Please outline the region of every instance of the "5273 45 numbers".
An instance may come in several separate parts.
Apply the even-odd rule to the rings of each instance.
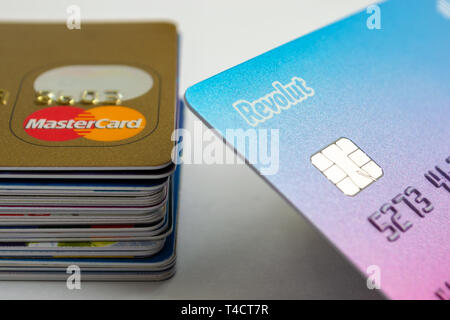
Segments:
[[[409,186],[403,192],[394,197],[391,201],[382,205],[379,210],[373,213],[368,217],[368,221],[381,233],[386,233],[387,240],[391,242],[396,241],[400,238],[401,234],[409,230],[413,225],[410,219],[405,215],[405,211],[398,208],[401,203],[404,203],[410,211],[420,218],[424,218],[435,209],[430,200],[423,195],[417,188]],[[439,166],[434,166],[436,167],[424,174],[425,178],[436,188],[446,190],[450,195],[450,171]],[[450,155],[445,161],[447,165],[450,164]]]

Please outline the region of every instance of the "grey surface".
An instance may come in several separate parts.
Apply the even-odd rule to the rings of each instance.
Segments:
[[[0,298],[118,299],[215,298],[250,299],[340,299],[376,299],[382,296],[366,288],[365,279],[300,215],[293,210],[286,202],[249,168],[244,165],[185,165],[182,174],[179,230],[178,271],[174,278],[162,283],[93,283],[83,282],[81,290],[67,290],[64,282],[0,282]],[[73,4],[80,6],[83,19],[106,20],[124,20],[169,19],[178,23],[182,36],[180,94],[189,86],[205,78],[290,40],[319,28],[366,6],[373,1],[360,0],[256,1],[229,0],[155,1],[33,1],[1,0],[0,20],[65,20],[67,6]],[[196,117],[190,112],[186,112],[186,127],[192,129]]]

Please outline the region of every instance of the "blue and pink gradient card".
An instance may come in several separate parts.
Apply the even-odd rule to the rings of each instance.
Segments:
[[[368,279],[368,287],[379,287],[387,297],[395,299],[450,299],[450,9],[450,0],[394,0],[381,3],[374,9],[366,10],[286,44],[190,87],[184,96],[188,104],[208,125],[214,128],[281,194],[316,226]],[[262,147],[267,142],[265,148],[278,157],[278,163],[270,171],[258,152],[251,160],[251,151]],[[230,130],[244,135],[245,143],[226,134]],[[373,27],[374,19],[378,19],[379,27]]]

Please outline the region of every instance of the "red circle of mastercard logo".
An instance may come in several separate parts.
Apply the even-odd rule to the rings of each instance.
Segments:
[[[120,106],[105,106],[97,107],[87,110],[78,107],[66,106],[55,106],[42,109],[33,113],[26,118],[23,125],[25,131],[31,136],[40,140],[53,141],[64,141],[82,138],[98,141],[114,141],[123,140],[134,136],[141,132],[145,127],[146,123],[145,117],[139,112],[131,108]]]

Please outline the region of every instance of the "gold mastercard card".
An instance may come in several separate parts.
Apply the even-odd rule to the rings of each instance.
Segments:
[[[80,30],[68,30],[65,24],[0,24],[0,67],[3,75],[0,80],[0,169],[29,170],[34,168],[61,169],[83,169],[90,170],[97,168],[121,169],[125,168],[146,169],[158,169],[171,165],[171,154],[173,143],[171,136],[176,124],[178,41],[176,27],[169,23],[83,24]]]

